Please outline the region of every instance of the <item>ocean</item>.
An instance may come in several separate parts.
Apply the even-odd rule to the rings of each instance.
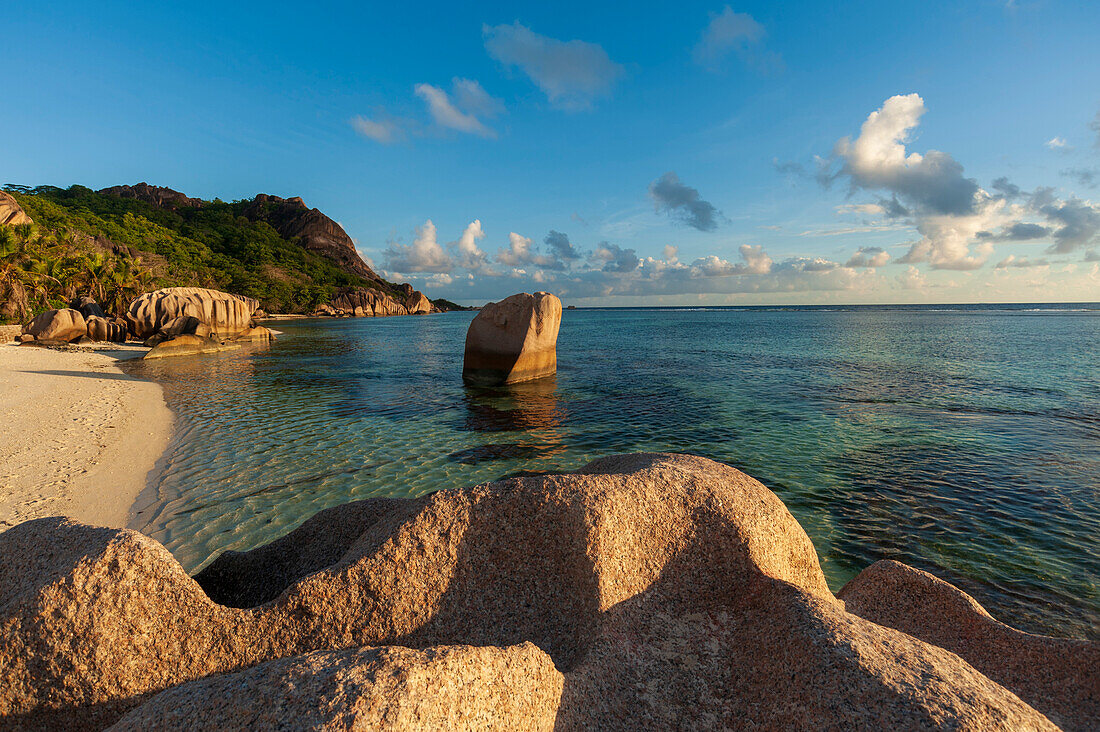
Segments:
[[[506,388],[474,390],[460,381],[464,340],[473,312],[414,317],[282,321],[272,325],[285,333],[275,343],[209,356],[129,364],[131,373],[160,381],[177,418],[174,438],[140,499],[133,527],[163,542],[192,573],[226,549],[247,550],[284,534],[321,509],[373,496],[413,496],[529,472],[575,470],[600,455],[641,451],[688,452],[726,462],[754,476],[777,493],[812,538],[833,591],[874,561],[888,557],[927,570],[972,594],[998,619],[1027,631],[1100,640],[1100,304],[1050,305],[576,309],[562,315],[556,378]]]

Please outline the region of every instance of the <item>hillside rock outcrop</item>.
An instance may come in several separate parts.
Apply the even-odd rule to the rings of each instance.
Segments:
[[[5,191],[0,191],[0,225],[14,226],[33,223],[31,218],[27,215],[15,198]]]
[[[289,240],[296,241],[304,248],[330,260],[346,271],[367,279],[381,281],[380,277],[366,264],[357,252],[354,242],[341,226],[316,208],[309,209],[300,197],[285,198],[259,193],[243,214],[252,221],[264,221],[273,227],[279,235]]]
[[[432,730],[553,730],[564,679],[548,656],[531,643],[503,648],[452,646],[416,650],[399,647],[353,649],[311,653],[298,657],[268,662],[244,671],[198,680],[161,693],[119,721],[111,730],[192,729],[245,730],[281,728],[291,724],[295,729]]]
[[[23,333],[34,337],[36,341],[67,343],[78,340],[87,334],[87,324],[82,314],[78,310],[69,309],[49,310],[40,314],[24,327]]]
[[[159,207],[171,209],[201,207],[203,203],[202,199],[192,198],[180,192],[166,187],[152,186],[144,181],[133,186],[125,185],[109,187],[99,190],[98,193],[143,201]]]
[[[463,381],[475,385],[501,385],[533,380],[554,374],[556,370],[556,343],[561,320],[562,308],[560,300],[550,293],[537,292],[533,294],[522,293],[511,296],[499,302],[485,305],[471,323],[466,336],[463,370]]]
[[[233,337],[249,329],[252,325],[252,316],[259,304],[257,300],[240,295],[231,294],[209,289],[188,287],[172,287],[144,294],[134,300],[127,311],[127,320],[135,337],[143,340],[157,333],[170,322],[189,315],[209,327],[211,334],[223,339]]]
[[[370,499],[325,511],[266,548],[223,555],[193,580],[160,544],[133,531],[94,528],[56,517],[27,522],[0,534],[0,724],[29,728],[106,726],[136,709],[128,723],[203,728],[223,704],[231,723],[312,698],[318,716],[347,709],[407,709],[418,699],[432,722],[431,702],[415,691],[454,677],[453,697],[485,714],[469,726],[518,725],[505,703],[553,704],[557,729],[711,728],[715,727],[909,729],[1056,729],[1038,708],[1070,710],[1058,719],[1065,729],[1095,729],[1100,722],[1089,702],[1100,665],[1085,666],[1073,684],[1043,684],[1049,660],[1041,657],[1011,691],[999,682],[996,658],[984,672],[949,650],[851,613],[828,589],[811,541],[777,497],[760,483],[730,467],[691,455],[645,454],[599,459],[576,473],[517,478],[410,499]],[[365,668],[412,677],[409,696],[377,675],[367,682]],[[480,674],[496,675],[521,698],[504,703],[493,683],[466,683]],[[919,609],[935,624],[941,599]],[[291,686],[318,691],[292,700]],[[464,668],[443,669],[446,653]],[[180,710],[194,710],[195,722],[179,718]],[[539,658],[549,656],[560,677]]]

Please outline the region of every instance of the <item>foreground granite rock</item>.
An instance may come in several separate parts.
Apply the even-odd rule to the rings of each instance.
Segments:
[[[399,647],[353,649],[312,653],[292,658],[268,662],[244,671],[198,680],[161,693],[119,721],[111,730],[195,729],[244,730],[288,728],[319,730],[427,730],[472,729],[553,730],[564,679],[547,655],[530,643],[505,648],[452,646],[415,650]]]
[[[468,384],[486,386],[516,383],[538,379],[556,373],[556,342],[561,320],[562,308],[560,300],[550,293],[538,292],[533,294],[522,293],[511,296],[497,303],[490,303],[482,308],[469,327],[466,338],[462,379]]]
[[[431,684],[452,679],[462,703],[486,714],[456,727],[515,726],[516,718],[499,702],[494,684],[466,684],[480,673],[496,674],[539,708],[549,700],[557,730],[724,727],[883,729],[1055,729],[1045,710],[1065,729],[1095,729],[1100,722],[1092,702],[1099,673],[1096,643],[1071,642],[1072,662],[1052,652],[1023,667],[1010,635],[1004,659],[964,643],[951,650],[859,615],[874,612],[852,585],[841,602],[829,592],[811,542],[775,494],[734,468],[696,457],[648,454],[600,459],[574,474],[524,477],[412,499],[374,499],[329,509],[266,548],[223,555],[193,580],[160,544],[135,532],[92,528],[57,517],[28,522],[0,534],[0,725],[35,728],[107,726],[134,710],[127,724],[174,729],[244,724],[255,715],[312,697],[320,727],[348,728],[346,712],[409,708]],[[924,623],[959,623],[985,611],[932,593],[922,596]],[[884,617],[901,625],[915,596],[907,589],[894,598],[878,584]],[[405,692],[365,673],[365,667],[425,679]],[[526,650],[523,663],[509,664],[526,642],[551,658],[555,674]],[[459,653],[461,670],[437,665],[437,653]],[[290,687],[317,691],[293,700]],[[442,650],[439,646],[496,647]]]
[[[253,314],[259,306],[258,301],[247,297],[204,288],[172,287],[141,295],[131,303],[127,315],[130,331],[136,338],[143,340],[158,333],[163,327],[180,318],[189,316],[208,326],[211,333],[222,339],[231,338],[251,327]]]
[[[865,569],[838,593],[848,612],[883,626],[890,627],[959,655],[978,671],[1020,696],[1055,723],[1065,728],[1081,727],[1080,720],[1092,720],[1090,726],[1097,727],[1100,718],[1100,645],[1080,640],[1050,638],[1022,632],[997,621],[967,593],[927,573],[895,561],[883,560]],[[1069,695],[1063,692],[1069,687],[1077,692]]]

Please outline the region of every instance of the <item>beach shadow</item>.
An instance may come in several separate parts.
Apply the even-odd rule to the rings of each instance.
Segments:
[[[104,380],[113,380],[136,381],[134,377],[129,376],[125,374],[118,374],[109,372],[91,371],[48,370],[41,370],[39,371],[23,371],[19,373],[29,374],[50,375],[64,377],[75,377]]]

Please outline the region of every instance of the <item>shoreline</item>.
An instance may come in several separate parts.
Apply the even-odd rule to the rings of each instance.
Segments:
[[[62,515],[96,526],[125,529],[131,517],[132,509],[169,442],[174,419],[158,383],[129,376],[118,367],[119,362],[140,357],[147,349],[134,345],[106,343],[66,350],[19,346],[7,343],[0,345],[0,399],[6,419],[0,421],[0,533],[31,519]]]

